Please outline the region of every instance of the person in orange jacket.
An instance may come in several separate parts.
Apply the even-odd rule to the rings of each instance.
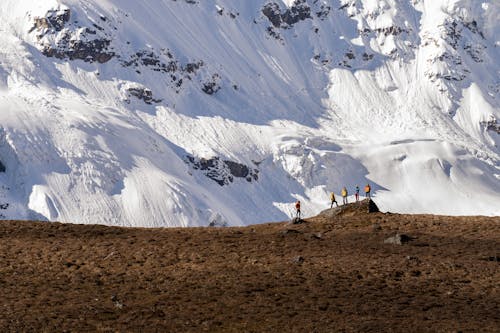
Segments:
[[[365,193],[365,197],[367,198],[371,198],[371,193],[370,195],[371,189],[371,188],[369,184],[368,184],[364,187]]]
[[[301,215],[301,206],[300,201],[298,201],[295,203],[296,213],[296,217],[300,219]]]

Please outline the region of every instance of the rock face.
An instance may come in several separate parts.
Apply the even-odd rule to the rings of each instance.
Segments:
[[[235,178],[244,178],[247,182],[257,181],[259,170],[257,169],[252,169],[245,165],[240,163],[228,160],[222,160],[218,157],[215,157],[208,159],[201,158],[201,159],[191,156],[186,156],[185,162],[193,167],[193,169],[201,171],[209,178],[213,180],[222,186],[231,184]]]
[[[221,80],[219,75],[217,74],[213,74],[215,75],[212,75],[211,79],[207,80],[207,82],[203,83],[202,90],[204,92],[209,95],[215,94],[215,93],[221,89],[220,82]]]
[[[204,62],[200,60],[196,61],[183,63],[179,61],[172,51],[166,48],[159,50],[152,48],[147,49],[141,49],[127,56],[122,56],[120,62],[123,67],[134,69],[136,73],[141,74],[143,70],[148,70],[164,74],[169,77],[173,88],[178,92],[185,82],[192,80],[194,76],[196,76],[199,70],[204,66]]]
[[[280,6],[276,3],[269,3],[264,6],[262,10],[263,15],[266,16],[275,28],[290,28],[298,22],[311,18],[311,9],[305,0],[296,0],[292,6],[284,11],[281,11]]]
[[[127,89],[127,93],[128,92],[130,96],[133,96],[147,104],[150,105],[154,103],[159,103],[163,100],[153,98],[153,94],[152,91],[146,88],[145,88],[132,87]]]
[[[374,213],[379,212],[378,207],[373,200],[369,199],[364,200],[356,203],[352,203],[345,205],[329,209],[323,211],[318,215],[325,217],[331,218],[336,216],[345,215],[350,215],[348,216],[360,214]]]
[[[499,124],[497,119],[493,116],[491,116],[489,120],[480,122],[480,125],[488,131],[497,132],[495,133],[500,134],[500,124]]]
[[[71,12],[69,8],[62,8],[59,10],[52,10],[48,11],[45,17],[38,17],[34,18],[34,24],[30,32],[36,31],[38,41],[42,54],[48,57],[55,57],[59,59],[82,60],[86,62],[91,62],[106,63],[116,55],[111,46],[111,36],[105,33],[103,28],[96,24],[92,27],[82,27],[70,22]]]
[[[61,6],[59,10],[49,10],[44,17],[34,17],[33,26],[29,32],[36,34],[37,43],[40,50],[43,55],[69,61],[80,60],[90,63],[98,63],[103,64],[108,62],[112,59],[117,59],[123,67],[132,69],[139,75],[145,70],[165,74],[170,80],[170,86],[178,94],[182,86],[187,82],[193,80],[204,65],[202,60],[181,62],[169,48],[156,49],[150,46],[126,52],[127,48],[120,44],[115,37],[115,32],[121,22],[115,22],[105,16],[101,16],[92,23],[84,24],[77,21],[72,21],[72,14],[69,8]],[[216,93],[221,87],[221,74],[207,72],[199,79],[202,91],[209,95]],[[144,94],[140,97],[131,92],[131,94],[143,100],[148,104],[157,103]],[[196,4],[196,1],[186,0],[190,4]],[[120,54],[116,52],[116,48],[121,50]],[[130,42],[126,42],[128,47]]]

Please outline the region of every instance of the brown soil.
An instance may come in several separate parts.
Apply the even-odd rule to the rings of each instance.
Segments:
[[[0,221],[0,332],[13,332],[280,332],[500,332],[500,218],[365,213],[363,209],[352,208],[334,217],[319,217],[308,219],[302,224],[276,223],[237,228],[133,229],[113,227],[12,221]],[[414,240],[402,245],[387,244],[383,241],[397,232],[411,236]]]

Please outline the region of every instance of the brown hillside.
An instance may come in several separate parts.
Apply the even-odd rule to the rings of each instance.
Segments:
[[[339,214],[328,214],[309,219],[300,224],[276,223],[237,228],[136,229],[68,224],[4,221],[0,223],[0,332],[334,332],[500,332],[500,218],[368,213],[362,206],[351,205]],[[398,233],[403,245],[383,242]]]

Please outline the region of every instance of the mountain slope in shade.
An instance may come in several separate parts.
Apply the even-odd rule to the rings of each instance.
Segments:
[[[22,1],[5,0],[0,5],[0,160],[6,171],[0,173],[0,210],[3,218],[28,218],[134,226],[239,225],[257,221],[282,220],[292,215],[291,202],[301,199],[305,215],[313,215],[328,206],[329,192],[370,183],[383,211],[499,215],[500,211],[499,101],[500,95],[499,6],[496,1],[339,1],[170,1]]]

